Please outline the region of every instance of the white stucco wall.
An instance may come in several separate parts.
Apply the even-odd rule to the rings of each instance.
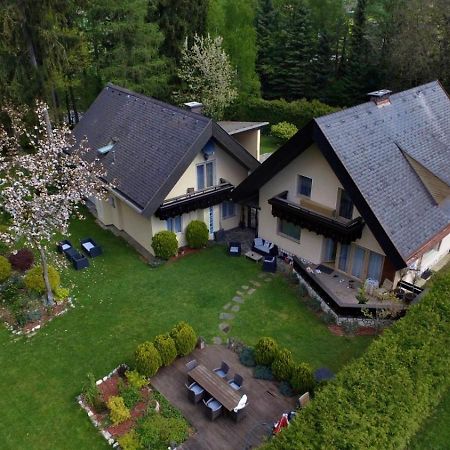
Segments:
[[[238,133],[233,134],[233,138],[239,142],[255,159],[259,160],[260,154],[260,128],[255,130],[249,130],[244,132]]]

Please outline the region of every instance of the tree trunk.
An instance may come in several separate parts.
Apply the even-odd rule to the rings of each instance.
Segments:
[[[44,280],[47,293],[45,302],[46,306],[53,306],[54,304],[54,297],[50,283],[48,271],[48,267],[47,260],[44,249],[40,244],[38,247],[40,253],[43,275]]]

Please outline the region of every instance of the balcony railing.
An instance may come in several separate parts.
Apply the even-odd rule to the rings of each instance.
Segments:
[[[183,214],[194,210],[207,208],[230,199],[231,191],[235,188],[232,184],[223,180],[221,184],[198,191],[192,192],[166,200],[158,209],[155,214],[159,218],[163,220]]]
[[[333,218],[330,214],[321,213],[316,210],[310,209],[287,200],[288,191],[286,191],[268,200],[268,202],[272,207],[272,215],[324,236],[335,240],[343,244],[348,244],[360,238],[361,238],[364,222],[361,217],[351,220]]]

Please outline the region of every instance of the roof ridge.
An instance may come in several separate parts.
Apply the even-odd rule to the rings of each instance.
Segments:
[[[170,109],[179,113],[197,120],[201,120],[207,123],[214,120],[198,113],[194,113],[190,111],[155,98],[147,95],[135,92],[121,86],[116,85],[110,82],[108,82],[103,90],[107,90],[110,88],[116,90],[143,100],[149,101],[160,106],[165,108]]]

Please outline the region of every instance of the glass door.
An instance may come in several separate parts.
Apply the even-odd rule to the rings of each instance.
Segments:
[[[323,262],[329,263],[333,265],[334,265],[336,259],[337,247],[337,242],[330,238],[326,238],[324,242],[324,251]]]
[[[353,256],[352,261],[352,267],[351,274],[355,277],[361,279],[362,279],[364,266],[365,251],[362,247],[356,246],[354,246]]]
[[[349,252],[350,246],[347,244],[341,244],[340,247],[339,257],[338,266],[339,270],[344,271],[342,272],[347,272],[348,266]]]

